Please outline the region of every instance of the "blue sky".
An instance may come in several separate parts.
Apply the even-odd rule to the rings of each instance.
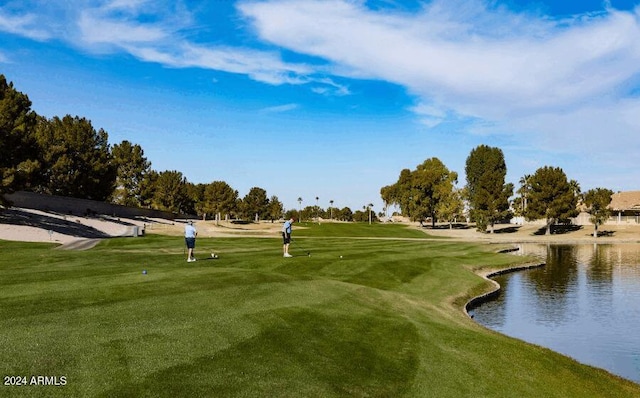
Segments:
[[[482,143],[503,149],[511,183],[543,166],[560,167],[586,191],[599,186],[616,190],[640,190],[638,166],[640,159],[640,0],[599,1],[451,0],[419,1],[379,0],[166,1],[162,0],[112,0],[96,1],[0,0],[0,71],[33,101],[32,109],[44,116],[78,115],[90,119],[95,127],[107,130],[111,145],[126,140],[141,145],[154,170],[179,170],[194,184],[225,180],[243,196],[255,185],[280,198],[286,208],[298,208],[297,197],[303,197],[303,206],[319,204],[360,209],[369,202],[381,211],[380,187],[394,183],[403,168],[412,168],[434,156],[459,175],[459,186],[465,185],[464,164],[471,150]]]

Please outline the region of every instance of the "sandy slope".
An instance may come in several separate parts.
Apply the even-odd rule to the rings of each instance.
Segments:
[[[134,236],[134,226],[138,228],[139,234],[150,220],[144,220],[122,219],[104,216],[94,217],[84,217],[20,208],[3,209],[0,213],[0,239],[5,240],[35,242],[53,242],[67,245],[79,240],[92,240],[96,241],[103,238],[118,236]]]
[[[146,218],[134,219],[116,218],[107,216],[85,217],[14,207],[9,209],[3,209],[0,213],[0,240],[35,242],[47,242],[58,243],[69,249],[86,249],[92,247],[101,239],[122,236],[134,236],[136,226],[138,235],[153,233],[181,236],[184,230],[185,220],[150,219]],[[281,223],[262,222],[257,224],[235,224],[230,222],[196,221],[199,237],[252,236],[278,236],[281,228]]]

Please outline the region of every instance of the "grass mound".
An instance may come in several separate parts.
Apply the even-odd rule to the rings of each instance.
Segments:
[[[471,295],[485,290],[489,285],[470,270],[485,266],[504,267],[517,260],[514,256],[489,252],[485,246],[428,240],[422,232],[394,226],[369,225],[327,224],[294,231],[313,256],[292,248],[293,258],[282,258],[280,238],[245,238],[199,239],[196,247],[197,263],[186,263],[182,238],[154,235],[106,240],[92,250],[77,252],[54,250],[52,245],[0,242],[0,318],[1,354],[3,375],[26,375],[65,376],[65,386],[0,386],[0,396],[195,397],[339,397],[343,396],[370,397],[625,397],[640,396],[640,386],[547,350],[488,331],[465,316],[460,307]],[[211,251],[221,254],[219,260],[207,259]]]

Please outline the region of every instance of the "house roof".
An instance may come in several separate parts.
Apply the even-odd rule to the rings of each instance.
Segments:
[[[640,191],[627,191],[625,192],[620,192],[612,194],[612,199],[609,208],[615,211],[636,210],[640,211]]]

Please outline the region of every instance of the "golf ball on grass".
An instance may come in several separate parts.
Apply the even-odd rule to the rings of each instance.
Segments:
[[[147,273],[147,270],[143,270],[142,273],[144,275],[148,274]]]

